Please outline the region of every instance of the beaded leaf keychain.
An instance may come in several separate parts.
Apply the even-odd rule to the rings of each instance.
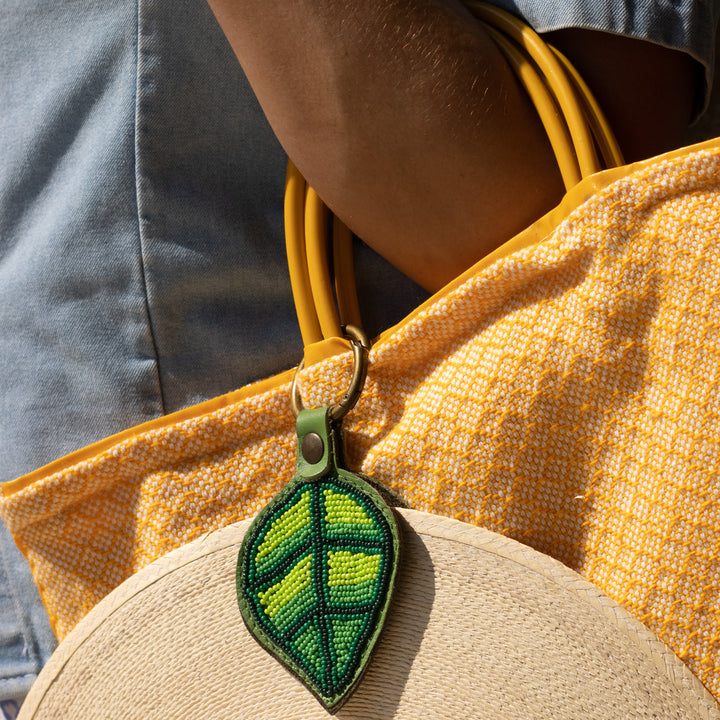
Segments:
[[[341,402],[330,407],[304,410],[293,382],[293,408],[297,417],[297,467],[295,477],[259,513],[245,535],[237,563],[237,591],[240,610],[250,632],[263,647],[291,670],[316,696],[328,711],[338,710],[358,684],[383,627],[394,588],[399,554],[399,532],[393,512],[368,480],[343,468],[340,422],[357,401],[366,376],[367,344],[355,328],[347,328],[353,347],[355,366],[350,390]]]

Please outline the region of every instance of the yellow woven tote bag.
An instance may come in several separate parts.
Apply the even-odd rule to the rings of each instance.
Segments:
[[[369,356],[370,368],[361,400],[345,421],[349,466],[375,478],[402,496],[410,507],[490,529],[551,555],[595,584],[663,639],[716,698],[720,698],[720,263],[720,142],[713,141],[644,162],[593,174],[573,186],[557,208],[461,276],[375,341]],[[0,511],[30,564],[60,639],[113,588],[154,560],[210,531],[253,516],[293,476],[296,439],[288,395],[295,370],[127,431],[72,454],[3,487]],[[307,349],[301,384],[305,404],[319,407],[341,396],[349,381],[352,363],[345,343],[323,331]]]

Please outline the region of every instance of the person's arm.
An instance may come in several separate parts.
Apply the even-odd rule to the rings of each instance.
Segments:
[[[429,289],[436,289],[552,207],[563,193],[555,162],[536,114],[495,45],[459,2],[452,0],[291,0],[209,0],[212,7],[234,49],[278,138],[307,180],[350,228],[400,269]]]
[[[349,227],[401,270],[430,290],[437,289],[550,209],[563,195],[559,172],[537,115],[500,52],[459,0],[209,0],[281,143],[310,184]],[[646,156],[680,143],[678,136],[689,118],[695,88],[693,62],[684,54],[646,43],[589,31],[566,30],[553,35],[599,95],[630,160]]]

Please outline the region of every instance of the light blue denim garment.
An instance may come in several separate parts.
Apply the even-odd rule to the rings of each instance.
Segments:
[[[4,524],[0,522],[0,702],[24,697],[30,685],[45,662],[56,643],[43,606],[39,599],[37,591],[24,559],[15,546]]]
[[[286,157],[272,133],[231,50],[204,0],[94,2],[90,0],[0,0],[0,342],[0,481],[9,480],[108,435],[289,368],[301,358],[302,346],[292,303],[285,258],[282,213]],[[24,694],[53,647],[52,635],[27,567],[3,526],[0,538],[0,700]],[[361,252],[361,289],[376,284],[367,324],[371,332],[398,320],[424,297],[424,293],[368,250]]]

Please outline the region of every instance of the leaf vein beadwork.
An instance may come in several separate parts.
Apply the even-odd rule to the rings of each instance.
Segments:
[[[263,523],[250,541],[242,571],[245,596],[257,623],[263,632],[326,698],[342,695],[364,665],[365,648],[376,627],[377,619],[384,610],[393,564],[389,558],[396,553],[393,532],[381,510],[357,488],[340,478],[330,474],[315,482],[297,481],[273,507],[269,506]]]

